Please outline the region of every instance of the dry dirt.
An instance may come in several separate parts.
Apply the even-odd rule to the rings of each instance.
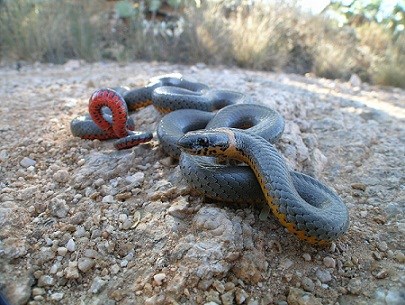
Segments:
[[[284,304],[405,304],[405,229],[404,214],[405,90],[375,87],[355,82],[342,82],[299,76],[201,65],[187,66],[140,62],[122,65],[111,63],[88,64],[72,60],[62,66],[38,64],[23,66],[18,70],[11,66],[0,66],[0,288],[13,304],[245,304],[253,305]],[[132,87],[144,86],[150,77],[180,71],[185,77],[205,83],[212,87],[240,91],[251,95],[256,102],[273,107],[287,120],[285,133],[277,145],[291,168],[314,176],[336,190],[349,208],[351,223],[349,231],[337,241],[324,248],[314,247],[298,240],[283,229],[272,215],[266,216],[264,206],[231,205],[202,198],[189,189],[182,179],[177,164],[162,152],[157,141],[124,151],[114,151],[111,141],[92,141],[75,138],[70,134],[69,121],[86,111],[88,98],[96,88],[121,85]],[[155,130],[160,115],[150,106],[132,115],[139,130]]]

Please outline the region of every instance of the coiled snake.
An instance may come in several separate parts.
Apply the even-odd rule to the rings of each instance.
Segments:
[[[349,224],[348,209],[336,193],[314,178],[288,169],[283,158],[272,144],[283,134],[284,122],[281,116],[273,110],[263,106],[253,104],[248,96],[238,92],[223,90],[212,90],[203,84],[190,82],[177,75],[157,78],[143,88],[128,90],[121,88],[115,89],[101,89],[95,92],[90,99],[89,108],[90,115],[73,120],[71,126],[73,135],[89,139],[120,138],[115,144],[117,149],[128,148],[151,139],[153,133],[137,133],[132,131],[134,124],[128,117],[127,110],[135,110],[152,104],[162,113],[167,113],[160,122],[157,131],[157,135],[164,151],[176,158],[180,158],[180,168],[185,179],[202,194],[215,199],[227,201],[266,201],[280,223],[299,238],[313,244],[322,244],[337,238],[347,231]],[[226,165],[217,162],[217,157],[233,159],[243,162],[249,166]],[[111,116],[103,107],[110,108]],[[211,112],[220,109],[217,113]]]

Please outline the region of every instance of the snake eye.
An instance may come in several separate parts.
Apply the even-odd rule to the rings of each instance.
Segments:
[[[208,138],[206,137],[202,137],[198,139],[197,142],[198,145],[204,147],[208,146],[209,142]]]

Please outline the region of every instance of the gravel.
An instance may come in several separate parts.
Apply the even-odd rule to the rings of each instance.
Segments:
[[[13,304],[245,304],[253,305],[284,304],[404,304],[404,195],[404,108],[405,92],[399,89],[373,87],[364,83],[344,82],[300,76],[200,65],[188,66],[138,62],[122,65],[114,63],[87,63],[72,61],[63,66],[39,64],[23,65],[19,72],[6,65],[0,67],[0,91],[2,95],[0,129],[0,286]],[[70,135],[69,121],[86,111],[88,98],[96,88],[123,85],[133,87],[145,85],[150,76],[178,72],[214,87],[241,91],[252,96],[255,101],[269,106],[280,112],[286,120],[285,132],[277,145],[291,168],[313,176],[335,189],[350,210],[351,224],[348,233],[326,247],[314,247],[299,241],[285,230],[261,205],[234,204],[208,200],[197,194],[183,181],[176,161],[166,156],[156,140],[126,151],[115,151],[111,141],[81,140]],[[150,106],[132,114],[137,130],[155,130],[161,116]]]

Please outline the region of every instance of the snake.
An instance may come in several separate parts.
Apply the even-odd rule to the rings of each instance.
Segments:
[[[152,104],[162,115],[180,109],[197,109],[203,111],[214,111],[231,104],[247,102],[251,99],[244,94],[235,91],[210,89],[206,84],[185,80],[181,74],[175,73],[158,77],[152,78],[146,86],[130,90],[126,87],[102,88],[95,91],[90,98],[88,107],[89,113],[73,119],[70,124],[71,133],[75,136],[84,139],[95,139],[104,140],[118,138],[113,144],[116,149],[127,149],[149,141],[153,138],[153,132],[146,132],[134,131],[135,124],[128,112],[143,108]]]
[[[336,239],[348,230],[349,223],[348,210],[338,195],[329,188],[315,179],[303,174],[295,172],[290,172],[282,156],[277,150],[274,145],[260,136],[242,129],[221,127],[188,132],[178,140],[178,144],[182,151],[192,155],[203,156],[218,156],[235,159],[245,163],[250,167],[259,185],[265,200],[272,212],[281,224],[300,239],[312,244],[325,244]],[[242,187],[243,177],[233,176],[237,184]],[[201,179],[205,179],[207,171],[199,173]]]
[[[134,121],[128,115],[128,111],[133,111],[152,104],[163,116],[157,127],[157,134],[161,147],[166,153],[179,160],[180,171],[187,182],[205,196],[223,201],[242,202],[266,202],[275,216],[284,227],[299,238],[313,244],[323,244],[338,238],[347,231],[349,224],[348,209],[337,194],[321,182],[307,175],[289,170],[283,158],[273,145],[280,137],[284,129],[284,121],[278,113],[270,108],[252,103],[252,99],[244,93],[225,90],[214,90],[203,84],[188,81],[179,75],[154,78],[144,87],[130,90],[123,87],[99,89],[93,93],[89,101],[89,115],[74,119],[71,124],[72,133],[77,136],[90,139],[100,139],[119,138],[114,145],[117,149],[129,148],[152,139],[152,133],[134,132]],[[235,165],[234,160],[244,163]],[[232,161],[224,164],[224,159]]]

